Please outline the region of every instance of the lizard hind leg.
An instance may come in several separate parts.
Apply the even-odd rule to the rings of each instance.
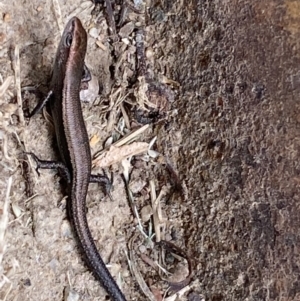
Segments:
[[[99,183],[103,188],[105,194],[108,195],[111,200],[113,200],[112,197],[111,193],[112,187],[112,180],[110,180],[105,172],[103,170],[103,175],[90,175],[90,179],[89,182],[92,183]]]
[[[64,179],[69,183],[71,183],[71,175],[69,170],[63,162],[57,161],[52,161],[42,160],[37,157],[34,153],[30,152],[25,152],[25,153],[33,158],[36,164],[36,168],[35,169],[38,175],[40,176],[39,169],[52,169],[59,170],[59,172]]]

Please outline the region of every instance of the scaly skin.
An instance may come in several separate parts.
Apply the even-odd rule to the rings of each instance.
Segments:
[[[53,118],[58,145],[61,157],[69,172],[71,181],[70,186],[70,195],[71,199],[70,212],[75,231],[77,235],[81,247],[85,255],[87,263],[96,277],[111,296],[112,300],[119,301],[126,301],[126,299],[108,270],[98,252],[89,229],[86,216],[86,198],[91,172],[91,155],[88,136],[83,118],[79,94],[84,65],[84,61],[87,44],[87,35],[79,19],[74,16],[67,24],[64,30],[57,52],[53,69],[52,79],[50,88],[53,92],[50,102],[51,113]]]

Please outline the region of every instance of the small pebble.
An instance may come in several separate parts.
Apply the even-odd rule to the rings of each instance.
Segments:
[[[14,214],[16,218],[20,217],[22,213],[22,209],[17,205],[18,204],[12,203],[12,208],[13,214]]]
[[[147,249],[146,248],[144,245],[140,245],[139,248],[139,250],[142,254],[146,252]]]
[[[145,53],[147,58],[149,58],[147,59],[153,58],[154,54],[153,49],[149,47],[150,48],[147,48]]]
[[[9,13],[5,13],[3,16],[3,21],[6,22],[10,22],[11,20],[11,15]]]
[[[122,38],[122,42],[127,45],[131,44],[130,43],[129,39],[127,38]]]
[[[94,38],[97,39],[99,35],[99,32],[97,28],[94,27],[89,30],[89,35]]]

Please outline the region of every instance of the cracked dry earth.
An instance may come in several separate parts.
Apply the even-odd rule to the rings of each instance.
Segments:
[[[0,3],[0,63],[1,84],[10,77],[10,83],[1,96],[1,184],[0,261],[1,267],[0,300],[108,300],[106,294],[83,263],[72,230],[66,217],[65,204],[59,179],[55,172],[42,171],[40,178],[22,154],[24,147],[46,159],[56,158],[51,122],[46,115],[39,115],[30,120],[22,120],[22,112],[17,108],[16,52],[19,48],[21,87],[40,85],[41,94],[45,95],[55,53],[61,30],[71,16],[78,15],[88,32],[87,65],[100,82],[100,96],[92,103],[82,104],[93,155],[112,137],[116,141],[126,133],[139,127],[132,112],[139,102],[135,89],[137,84],[136,28],[144,25],[147,69],[157,82],[167,84],[174,97],[162,119],[151,125],[136,141],[149,143],[153,137],[157,137],[152,149],[161,156],[151,156],[146,152],[133,157],[129,166],[130,186],[145,230],[150,231],[146,212],[151,216],[151,182],[157,195],[164,190],[168,191],[161,200],[163,238],[180,247],[193,262],[193,278],[177,300],[248,300],[300,300],[299,267],[300,222],[299,213],[299,191],[300,109],[299,105],[300,85],[300,3],[294,0],[146,1],[143,15],[129,10],[125,17],[125,36],[121,37],[119,26],[117,41],[110,37],[104,3],[100,4],[98,15],[91,15],[93,3],[89,1],[27,1],[5,0]],[[106,168],[114,174],[113,202],[96,185],[90,184],[87,200],[88,221],[97,247],[128,300],[148,300],[140,285],[138,273],[129,271],[127,256],[133,254],[141,277],[149,287],[155,300],[161,300],[167,289],[167,284],[151,264],[159,258],[158,250],[137,231],[138,222],[130,207],[122,174],[125,168],[120,162]],[[186,262],[170,255],[165,259],[166,267],[178,281],[187,278]],[[183,186],[185,194],[171,193],[174,182]],[[32,108],[40,96],[29,95],[26,105]],[[115,18],[119,17],[120,3],[115,0]],[[33,197],[26,196],[29,178]],[[168,166],[173,166],[173,175],[166,171]],[[11,187],[7,198],[8,185],[11,177]],[[98,166],[93,173],[101,172]],[[171,283],[171,276],[164,276]]]

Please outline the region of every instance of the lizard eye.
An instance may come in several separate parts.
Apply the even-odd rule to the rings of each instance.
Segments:
[[[71,33],[68,33],[65,39],[65,45],[68,47],[70,47],[72,43],[72,40],[73,38]]]

